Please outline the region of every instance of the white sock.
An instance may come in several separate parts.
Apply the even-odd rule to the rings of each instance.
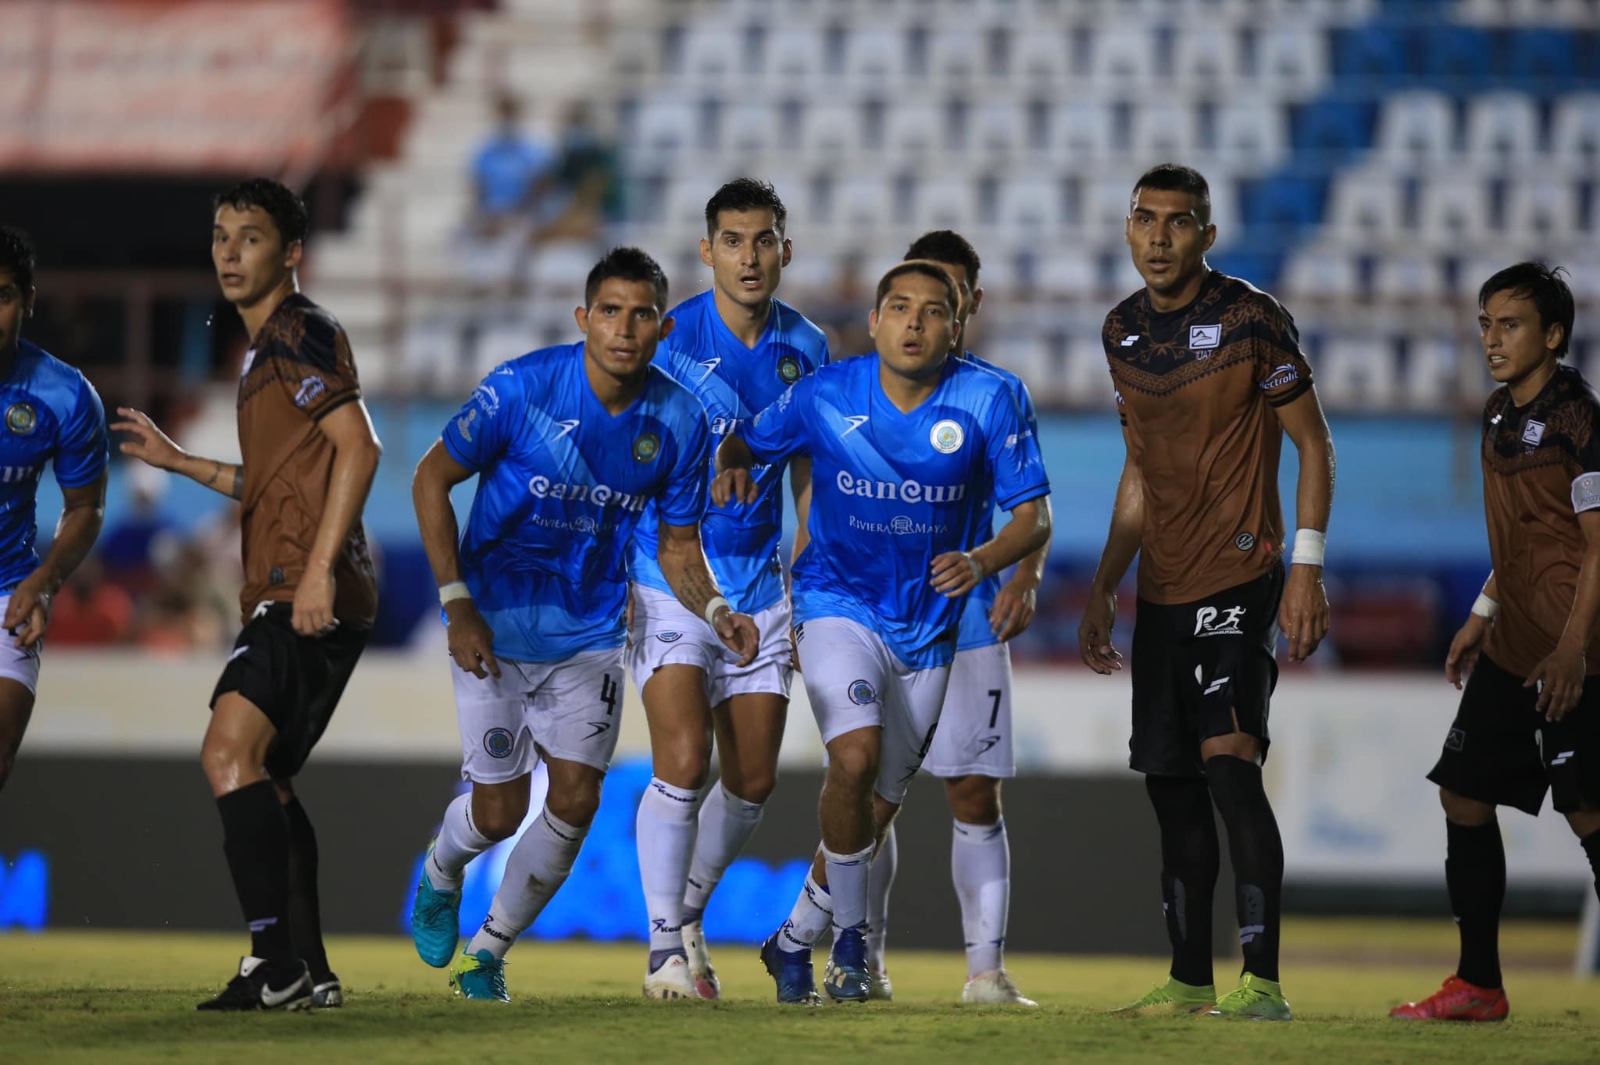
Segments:
[[[710,897],[728,868],[737,857],[762,820],[763,806],[735,796],[720,783],[710,793],[700,809],[697,836],[683,900],[683,921],[688,922],[701,921]]]
[[[953,882],[960,902],[969,972],[969,977],[1002,967],[1009,903],[1009,846],[1003,818],[992,826],[953,822],[951,865]]]
[[[868,899],[866,945],[868,968],[875,972],[886,972],[884,956],[886,940],[889,898],[897,867],[897,841],[894,826],[890,824],[882,845],[870,865],[868,879]]]
[[[695,845],[698,792],[676,787],[653,776],[641,799],[636,818],[637,848],[641,878],[650,922],[649,933],[651,952],[683,953],[684,948],[681,933],[682,905],[691,858]]]
[[[856,928],[866,924],[868,907],[868,878],[873,849],[870,845],[865,849],[851,853],[838,853],[822,847],[834,910],[833,923],[837,930]]]
[[[818,884],[809,869],[804,884],[789,917],[780,930],[777,939],[778,948],[783,951],[794,952],[810,949],[823,932],[827,930],[832,922],[833,910],[829,889]]]
[[[570,874],[588,829],[571,826],[557,818],[545,806],[540,815],[517,842],[507,859],[503,878],[483,925],[468,944],[467,954],[486,949],[496,958],[503,958],[517,937],[531,925]]]
[[[494,842],[478,832],[471,820],[471,790],[455,798],[448,806],[430,859],[423,864],[432,888],[441,891],[455,891],[462,887],[464,869],[471,859],[492,847]]]

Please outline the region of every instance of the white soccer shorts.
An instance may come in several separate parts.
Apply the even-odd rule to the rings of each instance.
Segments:
[[[923,772],[945,779],[974,775],[1002,779],[1016,776],[1012,726],[1012,672],[1008,644],[1000,643],[956,652],[952,666],[940,724],[923,765]]]
[[[912,669],[898,659],[877,634],[850,619],[822,618],[804,622],[799,649],[806,689],[824,744],[857,729],[878,726],[884,731],[876,792],[889,803],[901,804],[934,739],[946,693],[950,666]]]
[[[463,758],[462,777],[475,783],[494,784],[508,782],[532,771],[539,761],[538,747],[551,758],[581,763],[606,772],[618,741],[623,700],[623,653],[619,648],[578,653],[557,663],[531,663],[498,658],[501,676],[480,679],[451,662]]]
[[[774,693],[788,698],[793,674],[790,638],[791,608],[787,598],[753,616],[761,640],[757,654],[749,665],[740,667],[736,655],[723,644],[705,619],[691,613],[672,595],[639,585],[633,585],[633,617],[627,667],[640,689],[659,667],[671,664],[689,665],[705,672],[708,703],[714,708],[734,696],[749,693]]]
[[[17,646],[16,637],[10,633],[0,632],[0,676],[14,680],[23,685],[32,693],[36,693],[40,666],[40,645],[36,643],[33,648],[25,650]],[[9,606],[10,594],[0,595],[0,617]]]

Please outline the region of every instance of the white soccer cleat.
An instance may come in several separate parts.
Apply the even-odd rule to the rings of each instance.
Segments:
[[[720,998],[720,983],[710,960],[703,932],[702,922],[685,922],[682,927],[682,936],[690,978],[699,997],[703,999],[715,1000]]]
[[[643,985],[643,993],[646,998],[661,1000],[696,999],[700,998],[689,972],[688,964],[683,956],[673,955],[654,972],[647,975]]]
[[[968,980],[963,988],[962,1003],[977,1005],[1004,1005],[1030,1007],[1038,1007],[1036,1002],[1023,996],[1005,969],[999,968],[980,973]]]
[[[892,982],[886,970],[869,970],[869,989],[868,1000],[873,1001],[893,1001],[893,989]]]

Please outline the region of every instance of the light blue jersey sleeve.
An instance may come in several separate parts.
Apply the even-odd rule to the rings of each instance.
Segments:
[[[478,472],[490,467],[505,451],[512,436],[516,415],[529,400],[522,375],[503,364],[490,373],[469,398],[455,417],[448,422],[442,435],[444,446],[454,460],[467,469]]]
[[[993,476],[995,505],[998,509],[1010,511],[1020,504],[1048,494],[1049,484],[1035,430],[1023,420],[1023,412],[1012,396],[1006,396],[1006,401],[993,404],[986,439],[987,454]]]
[[[743,438],[757,460],[763,463],[778,463],[796,454],[810,454],[808,427],[815,394],[815,376],[807,376],[792,385],[754,419]]]
[[[108,439],[102,402],[95,389],[86,379],[80,378],[78,393],[70,410],[65,413],[54,461],[55,478],[62,488],[77,488],[93,483],[105,472],[108,461]]]
[[[701,522],[707,510],[709,495],[708,464],[710,460],[709,433],[704,416],[696,407],[697,416],[688,418],[684,443],[679,453],[679,459],[665,488],[655,502],[656,513],[660,521],[673,526],[688,526]]]

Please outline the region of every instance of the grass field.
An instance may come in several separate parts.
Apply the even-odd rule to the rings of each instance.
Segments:
[[[639,998],[644,953],[639,946],[519,943],[508,966],[511,1006],[465,1003],[448,994],[442,972],[424,967],[404,938],[340,938],[329,952],[349,991],[346,1009],[313,1014],[201,1015],[192,1006],[222,983],[246,939],[242,936],[60,932],[0,935],[0,1062],[460,1062],[626,1062],[639,1065],[673,1062],[956,1062],[962,1065],[1055,1061],[1200,1065],[1391,1063],[1600,1063],[1600,984],[1569,975],[1575,931],[1562,925],[1511,926],[1504,935],[1512,1019],[1503,1025],[1401,1024],[1383,1015],[1390,1004],[1429,992],[1453,966],[1453,929],[1445,922],[1301,922],[1286,927],[1285,987],[1298,1018],[1286,1025],[1231,1023],[1199,1018],[1126,1021],[1097,1012],[1139,995],[1162,973],[1159,961],[1139,959],[1015,955],[1009,964],[1024,990],[1043,1004],[1038,1011],[965,1009],[956,1003],[965,968],[959,955],[903,952],[890,956],[897,1001],[850,1007],[779,1008],[751,947],[721,946],[715,953],[727,998],[718,1003],[655,1003]]]

